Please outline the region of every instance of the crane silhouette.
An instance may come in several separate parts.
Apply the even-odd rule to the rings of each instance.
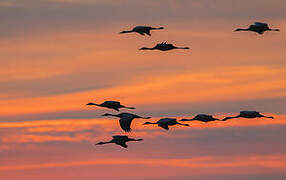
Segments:
[[[136,118],[146,119],[150,119],[152,117],[142,117],[131,113],[127,113],[113,114],[106,113],[106,114],[101,115],[104,116],[110,116],[119,117],[120,119],[119,118],[120,127],[126,132],[130,132],[132,130],[130,126],[131,126],[132,120]]]
[[[224,121],[225,121],[229,119],[240,118],[261,118],[261,117],[274,119],[274,117],[272,116],[265,116],[256,111],[240,111],[240,114],[236,116],[230,117],[226,117],[223,119],[221,120]]]
[[[94,145],[101,145],[105,144],[114,143],[121,146],[122,147],[126,148],[128,147],[126,143],[126,142],[133,141],[141,141],[144,139],[137,139],[129,138],[128,136],[116,135],[117,136],[112,136],[113,138],[112,140],[105,142],[99,142],[96,144]]]
[[[157,124],[158,126],[167,130],[169,130],[169,126],[172,126],[178,124],[178,125],[189,126],[188,124],[184,124],[177,122],[176,118],[163,118],[161,119],[156,122],[146,122],[142,125],[153,124]]]
[[[143,47],[138,50],[155,50],[166,51],[176,49],[191,49],[188,47],[177,47],[172,44],[168,44],[167,42],[163,42],[158,44],[152,48]]]
[[[119,111],[120,108],[133,109],[135,109],[135,107],[128,107],[123,105],[122,106],[120,102],[116,101],[106,101],[100,104],[93,103],[91,102],[85,105],[93,105],[101,107],[103,107],[111,109],[118,111]]]
[[[255,22],[254,24],[250,25],[247,29],[243,29],[239,28],[234,31],[251,31],[255,32],[259,34],[263,34],[266,31],[281,31],[278,29],[270,29],[267,23]]]
[[[207,123],[207,122],[219,120],[220,119],[215,118],[211,115],[205,114],[199,114],[194,117],[195,118],[189,119],[183,119],[179,121],[201,121]]]
[[[127,31],[123,31],[119,32],[122,34],[126,33],[130,33],[135,32],[140,34],[144,36],[145,36],[145,34],[149,35],[150,37],[151,35],[150,31],[153,30],[165,29],[162,27],[156,28],[148,26],[137,26],[132,29],[133,30]]]

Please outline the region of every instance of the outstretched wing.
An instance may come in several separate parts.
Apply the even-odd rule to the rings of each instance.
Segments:
[[[120,102],[116,101],[105,101],[102,105],[108,108],[109,108],[119,111],[118,108],[122,107],[121,106]]]
[[[113,137],[113,139],[128,139],[128,136],[120,135],[116,135],[111,137]]]
[[[120,102],[118,101],[106,101],[109,102],[112,104],[116,105],[120,105]]]
[[[120,145],[122,147],[127,148],[128,147],[126,143],[127,142],[121,142],[121,143],[117,145]]]
[[[120,127],[126,132],[130,132],[132,130],[131,127],[130,129],[133,118],[125,117],[123,119],[122,117],[119,121],[120,123]]]
[[[144,32],[140,31],[135,31],[138,33],[144,36],[145,36]]]
[[[254,110],[254,114],[259,117],[260,116],[261,116],[263,115],[259,113],[261,112],[255,111]]]
[[[172,44],[165,44],[170,48],[177,48]]]
[[[240,115],[243,116],[251,116],[252,114],[256,114],[256,112],[254,111],[240,111]]]
[[[151,36],[150,29],[146,29],[145,33],[150,36]]]
[[[267,23],[255,22],[255,25],[258,26],[262,27],[269,28]]]
[[[255,25],[259,25],[263,26],[267,25],[267,23],[255,22]]]
[[[169,130],[169,129],[168,125],[164,124],[163,124],[159,125],[159,126],[167,130]]]
[[[159,48],[164,48],[167,44],[167,42],[163,42],[158,44],[153,48],[161,49]]]
[[[199,120],[201,118],[201,114],[196,115],[193,119],[195,120]]]

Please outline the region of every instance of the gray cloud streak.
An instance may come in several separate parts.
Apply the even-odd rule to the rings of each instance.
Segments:
[[[182,21],[188,21],[186,22],[209,20],[239,20],[243,19],[248,21],[253,20],[282,19],[286,18],[285,10],[286,6],[283,0],[278,0],[270,1],[266,0],[240,1],[231,1],[221,0],[217,1],[209,0],[205,0],[201,1],[195,0],[190,1],[186,0],[175,1],[169,0],[147,1],[122,0],[114,2],[108,1],[107,2],[101,1],[94,3],[76,3],[60,2],[27,0],[25,2],[16,0],[11,2],[12,6],[0,6],[0,20],[5,23],[0,25],[2,36],[21,34],[30,32],[53,31],[62,29],[93,28],[104,28],[108,24],[112,24],[121,22],[138,23],[167,23]]]

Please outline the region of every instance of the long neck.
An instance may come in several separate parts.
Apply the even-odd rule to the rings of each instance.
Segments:
[[[113,141],[109,141],[105,142],[101,142],[102,144],[106,144],[113,143]]]
[[[106,113],[104,116],[110,116],[119,117],[119,115]]]
[[[156,122],[147,122],[144,124],[159,124]]]
[[[239,115],[236,116],[223,118],[225,119],[221,120],[224,121],[230,119],[239,118],[241,116]]]
[[[196,119],[182,119],[179,121],[194,121]]]
[[[249,28],[245,29],[240,28],[236,29],[236,31],[249,31]]]
[[[150,119],[152,117],[140,117],[139,115],[139,118],[146,119]]]
[[[141,48],[141,50],[155,50],[157,48],[155,47],[151,48],[143,47],[145,48]]]
[[[181,123],[178,122],[177,124],[185,126],[189,126],[189,124],[185,124]]]
[[[129,141],[142,141],[144,139],[137,139],[129,138]]]
[[[137,115],[133,115],[133,118],[137,118],[146,119],[150,119],[152,117],[142,117]]]
[[[101,106],[101,104],[91,103],[87,104],[90,105]]]
[[[124,108],[129,109],[135,109],[135,107],[130,107],[124,106]]]
[[[113,143],[113,140],[105,142],[100,142],[95,145],[101,145],[106,144]]]
[[[128,30],[130,31],[123,31],[120,33],[130,33],[135,31],[132,30]]]
[[[176,49],[189,49],[189,47],[176,47]]]

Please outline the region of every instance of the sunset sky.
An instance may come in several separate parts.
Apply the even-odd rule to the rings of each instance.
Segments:
[[[286,175],[286,13],[286,4],[285,0],[116,0],[0,0],[0,7],[0,139],[0,179],[7,180],[136,180],[219,180],[223,179],[240,180],[284,180]],[[237,114],[242,110],[255,110],[276,119],[234,119],[224,122],[211,122],[207,124],[199,122],[190,122],[190,127],[173,126],[167,131],[154,125],[143,126],[144,120],[134,119],[131,133],[125,133],[119,128],[118,118],[103,118],[101,114],[117,112],[103,108],[84,106],[89,102],[99,103],[107,100],[117,100],[128,106],[136,106],[135,110],[125,111],[144,116],[152,116],[151,122],[164,117],[190,118],[199,113],[211,114],[219,118]],[[102,146],[93,146],[99,141],[110,141],[112,135],[128,135],[134,138],[144,138],[143,142],[130,142],[127,150],[113,144]],[[270,27],[279,28],[281,32],[266,32],[263,36],[251,32],[232,32],[237,28],[245,28],[256,21],[269,23]],[[150,47],[165,41],[184,47],[189,46],[191,50],[177,50],[165,52],[155,51],[138,51],[142,46]],[[164,30],[153,31],[151,37],[137,34],[117,34],[123,30],[129,30],[136,25],[163,26]]]

